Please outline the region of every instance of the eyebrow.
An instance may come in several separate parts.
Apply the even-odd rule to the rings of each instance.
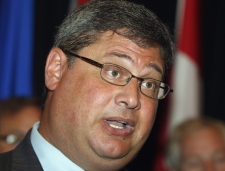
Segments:
[[[124,58],[130,60],[133,64],[134,62],[134,60],[129,56],[125,54],[123,54],[116,52],[112,52],[111,51],[110,56],[116,56],[120,58]],[[159,66],[153,63],[149,63],[148,65],[147,63],[145,67],[149,68],[153,68],[162,75],[163,75],[163,71],[161,70]]]
[[[154,63],[150,63],[145,66],[152,68],[153,68],[162,75],[163,75],[163,71],[159,68],[159,66]]]
[[[123,54],[116,52],[112,52],[111,51],[110,56],[116,56],[120,58],[123,58],[127,59],[133,63],[134,63],[134,60],[129,56],[125,54]]]

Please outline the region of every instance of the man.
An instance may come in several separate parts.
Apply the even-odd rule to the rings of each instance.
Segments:
[[[195,119],[191,119],[186,121],[178,126],[172,133],[168,144],[167,161],[169,169],[175,171],[225,171],[225,124],[215,119],[205,118],[197,118]]]
[[[116,0],[93,0],[76,9],[62,23],[55,38],[55,43],[47,58],[45,70],[45,82],[48,92],[46,101],[40,124],[36,124],[25,140],[16,150],[1,157],[1,161],[9,164],[0,167],[20,166],[20,170],[59,170],[114,171],[122,168],[134,158],[145,142],[148,137],[154,122],[159,99],[163,99],[171,90],[169,86],[162,82],[166,72],[172,60],[174,47],[168,30],[155,15],[143,7],[126,1]],[[24,157],[18,162],[14,154]],[[23,152],[26,144],[28,149]],[[5,158],[9,157],[12,162]]]
[[[40,120],[41,108],[41,104],[40,100],[35,98],[19,97],[14,97],[6,99],[0,101],[0,153],[6,152],[11,150],[15,148],[22,140],[25,136],[28,131],[34,124],[36,122]]]

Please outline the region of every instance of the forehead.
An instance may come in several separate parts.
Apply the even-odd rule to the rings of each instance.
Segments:
[[[100,37],[96,42],[81,50],[79,54],[93,59],[103,63],[106,62],[118,63],[125,62],[129,65],[129,64],[137,68],[136,72],[138,73],[145,72],[149,72],[149,70],[153,70],[158,73],[162,76],[164,72],[164,62],[161,56],[161,55],[160,51],[158,47],[151,47],[143,48],[139,46],[129,39],[126,38],[111,31],[106,31],[108,32],[103,33]]]
[[[201,128],[201,129],[194,131],[196,132],[187,133],[184,135],[181,141],[181,147],[183,156],[186,157],[194,155],[205,156],[218,151],[225,151],[225,142],[224,138],[220,132],[214,128]]]

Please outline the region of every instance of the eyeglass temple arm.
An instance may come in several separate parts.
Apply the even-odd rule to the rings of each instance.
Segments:
[[[103,64],[101,64],[88,58],[84,57],[81,56],[66,50],[63,50],[64,52],[72,56],[79,58],[84,61],[96,66],[97,67],[98,67],[102,68],[103,66]]]
[[[169,92],[173,92],[173,89],[170,88]],[[160,88],[165,89],[167,88],[160,86]]]

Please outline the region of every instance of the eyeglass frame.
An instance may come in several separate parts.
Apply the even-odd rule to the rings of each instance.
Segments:
[[[96,61],[86,57],[84,57],[74,53],[67,50],[65,50],[61,48],[61,49],[63,52],[68,54],[76,58],[78,58],[85,62],[86,62],[94,66],[101,68],[100,75],[103,80],[113,85],[124,86],[128,84],[132,78],[135,78],[141,82],[139,83],[138,83],[140,90],[141,93],[146,96],[153,99],[160,100],[164,99],[168,94],[168,93],[173,92],[173,89],[172,89],[165,83],[161,81],[151,78],[141,78],[134,75],[128,70],[125,68],[121,66],[111,63],[106,63],[102,64]],[[102,70],[106,64],[113,65],[119,68],[121,68],[129,72],[131,76],[132,77],[127,77],[130,79],[126,81],[126,84],[115,84],[105,79],[102,75]],[[153,80],[159,83],[159,90],[160,88],[165,89],[167,89],[164,87],[160,86],[161,82],[162,83],[167,87],[168,91],[166,92],[162,98],[157,98],[149,96],[143,93],[141,88],[142,84],[142,82],[146,80],[146,79]]]

